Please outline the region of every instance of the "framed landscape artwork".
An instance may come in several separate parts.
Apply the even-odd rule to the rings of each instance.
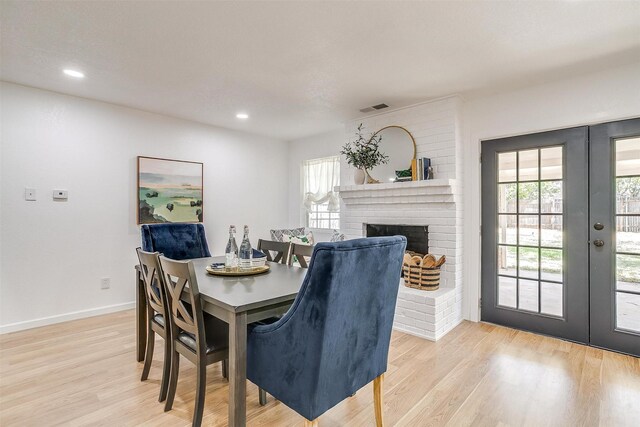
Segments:
[[[138,186],[137,190],[138,198],[138,224],[186,222],[203,222],[203,163],[138,156]]]

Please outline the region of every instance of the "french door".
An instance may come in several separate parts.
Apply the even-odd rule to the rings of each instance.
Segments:
[[[482,142],[482,320],[633,354],[640,355],[640,119],[586,127],[580,127]]]
[[[590,200],[591,234],[590,257],[591,262],[590,275],[591,327],[590,342],[594,345],[640,356],[640,119],[636,119],[590,126],[590,180],[591,196]]]

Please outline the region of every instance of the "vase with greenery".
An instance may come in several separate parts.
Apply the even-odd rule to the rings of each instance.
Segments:
[[[385,164],[389,161],[389,157],[380,151],[379,146],[382,140],[382,135],[378,134],[372,134],[366,138],[363,133],[363,123],[358,126],[356,133],[356,139],[348,143],[342,147],[341,154],[345,156],[348,164],[363,172],[367,183],[376,183],[380,182],[370,177],[369,170],[381,164]]]

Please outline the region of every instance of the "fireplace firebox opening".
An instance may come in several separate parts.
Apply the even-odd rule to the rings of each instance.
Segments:
[[[429,253],[428,226],[424,225],[381,224],[363,224],[365,237],[375,237],[401,235],[406,237],[407,241],[407,252],[423,256]]]

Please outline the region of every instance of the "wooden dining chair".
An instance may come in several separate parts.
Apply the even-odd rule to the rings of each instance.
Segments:
[[[156,333],[164,339],[164,356],[162,377],[159,398],[160,402],[164,401],[167,396],[168,383],[170,374],[171,352],[171,347],[170,334],[168,326],[168,313],[169,313],[163,280],[163,276],[159,260],[159,252],[146,252],[137,247],[137,253],[140,265],[140,269],[144,284],[147,302],[147,341],[143,371],[142,372],[141,381],[145,381],[148,377],[153,357],[155,338]]]
[[[311,258],[313,252],[314,246],[301,244],[292,243],[291,254],[289,258],[289,266],[293,265],[294,261],[294,255],[302,268],[308,268],[308,263],[305,257]]]
[[[291,243],[287,242],[282,242],[267,240],[259,239],[257,249],[261,251],[267,256],[267,261],[285,264],[288,264],[290,256],[291,250]],[[273,251],[275,255],[272,254]]]
[[[170,313],[171,353],[171,372],[167,397],[164,411],[169,411],[172,407],[176,391],[179,369],[180,354],[196,365],[197,375],[195,406],[192,425],[200,427],[202,420],[206,387],[206,366],[218,362],[223,362],[223,376],[227,377],[227,366],[225,362],[228,358],[228,325],[221,320],[209,315],[204,315],[198,286],[192,261],[175,261],[160,255],[160,262],[167,291],[168,308]],[[186,304],[182,299],[188,300]]]

